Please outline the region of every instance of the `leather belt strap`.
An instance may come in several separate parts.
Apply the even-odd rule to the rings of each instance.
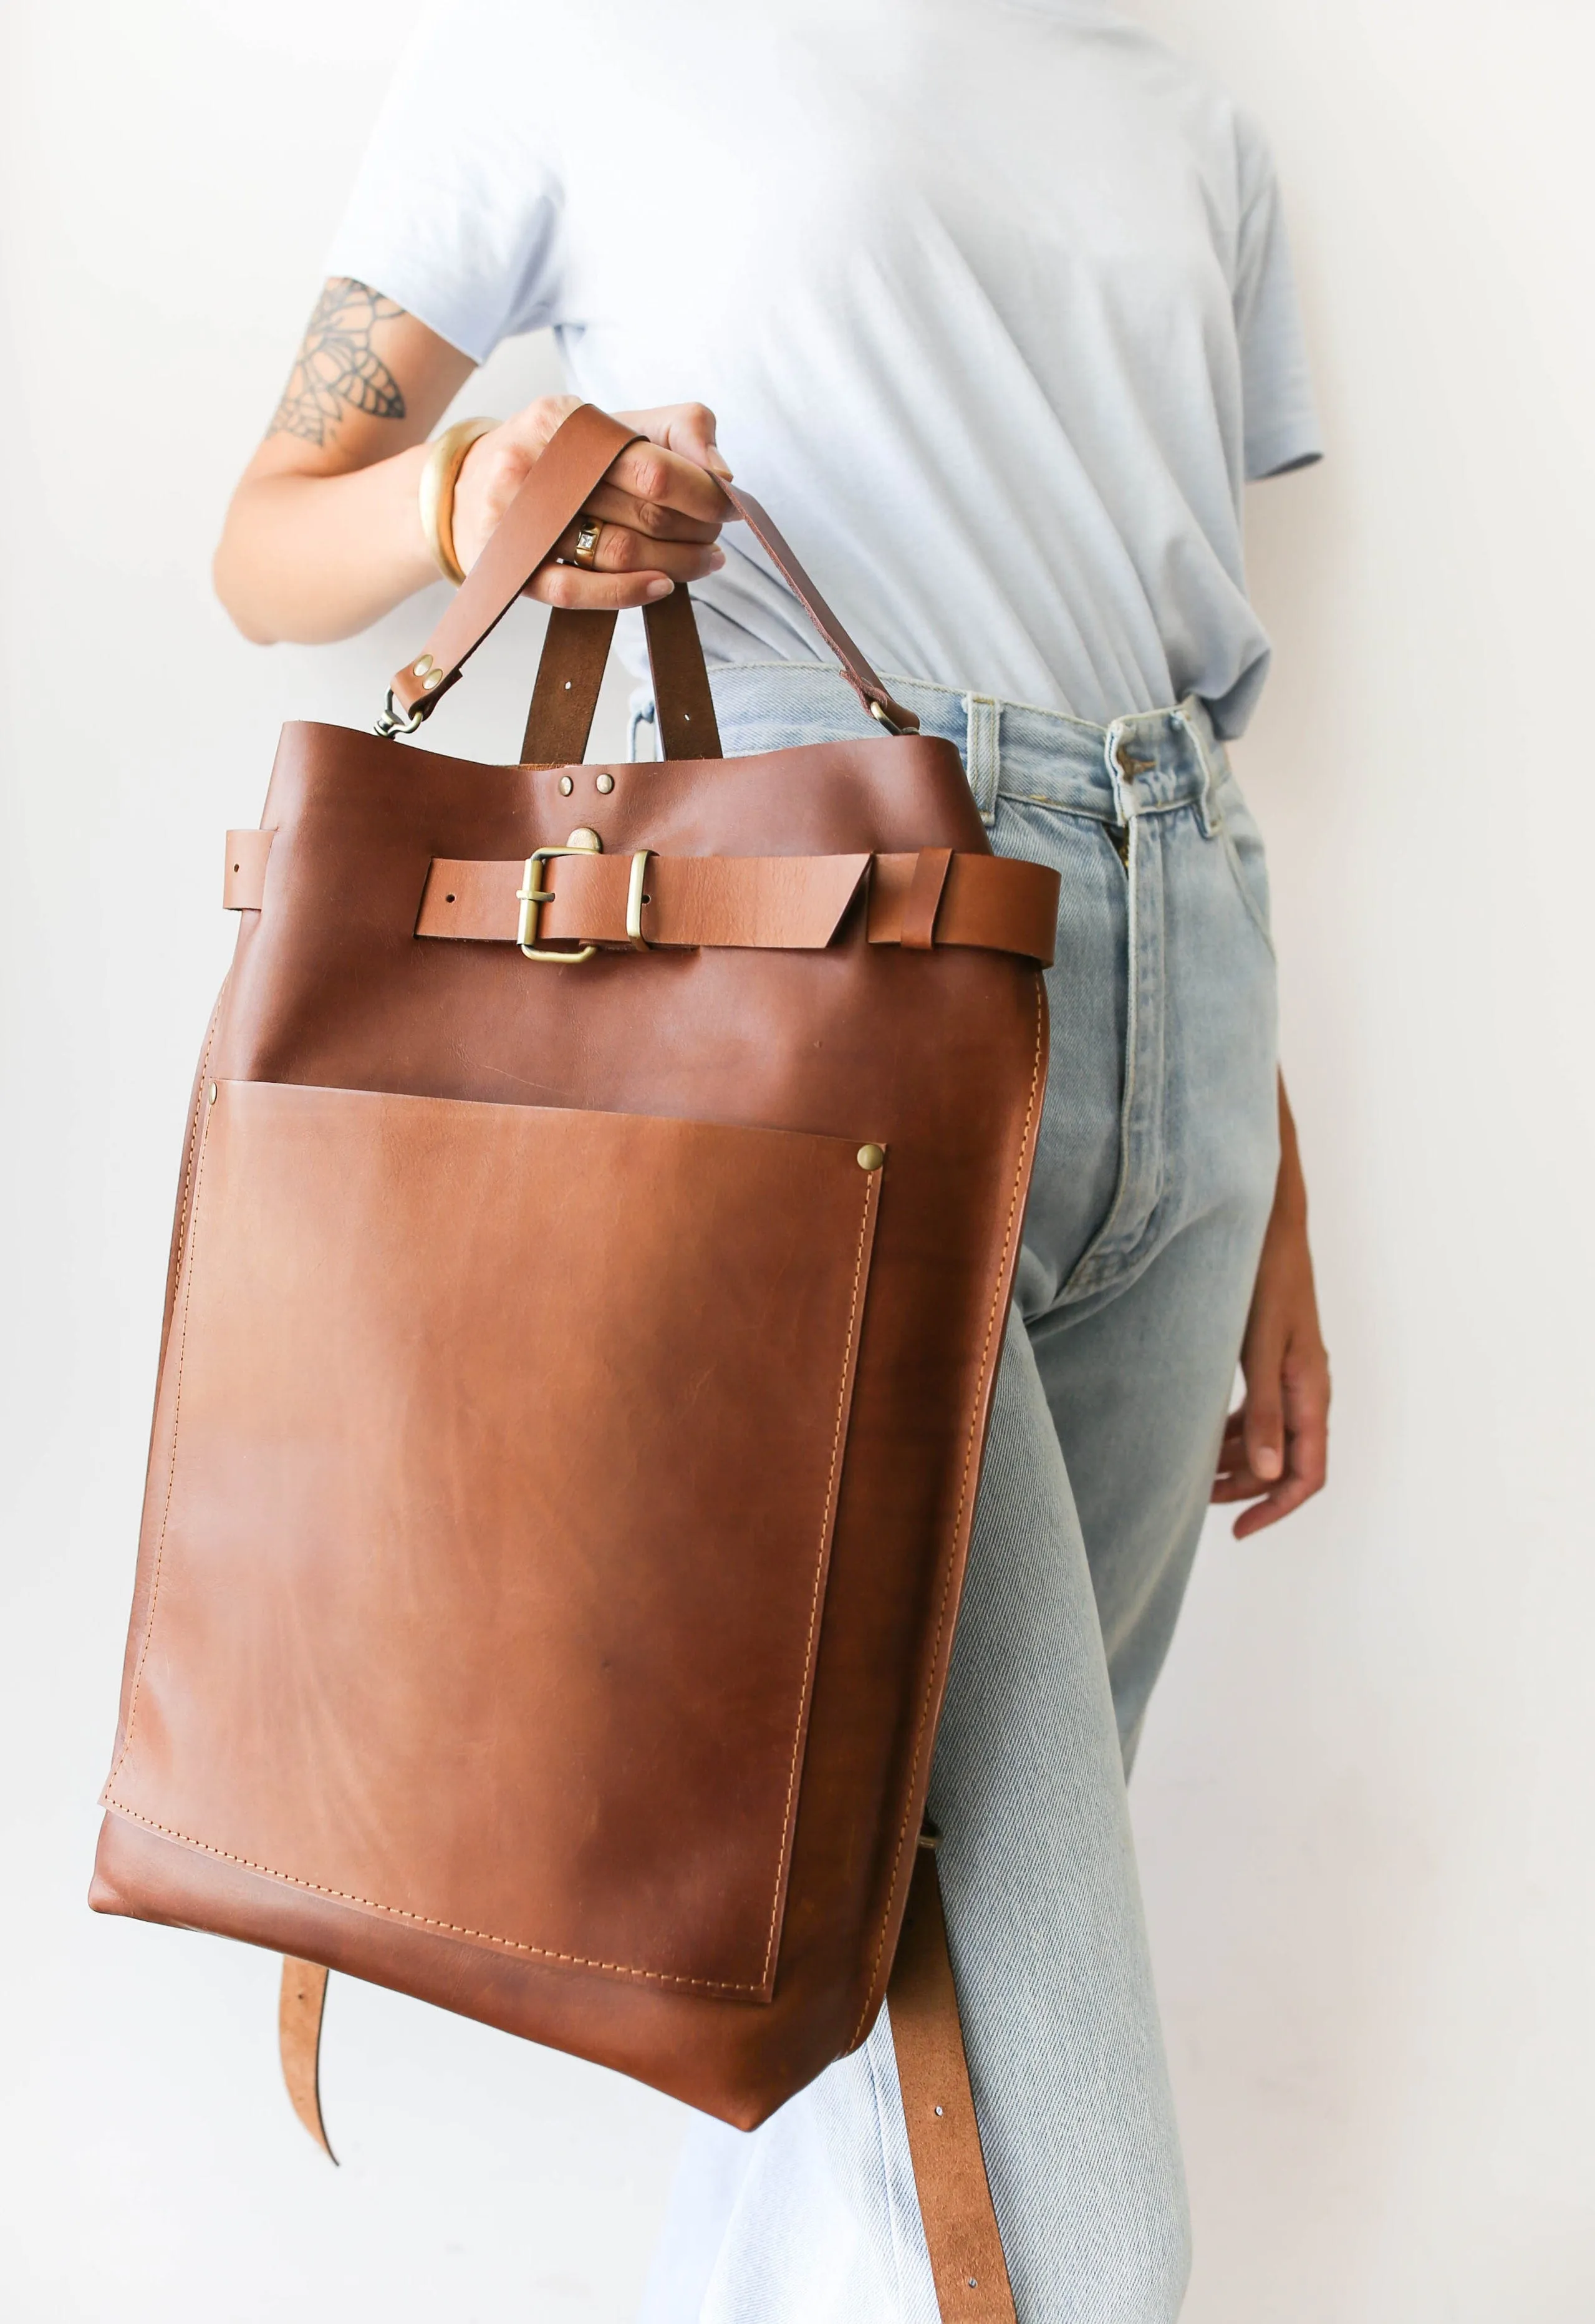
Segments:
[[[871,863],[869,854],[761,858],[676,857],[649,854],[642,868],[637,927],[647,945],[820,948],[829,944]],[[541,862],[536,869],[540,890],[551,899],[539,907],[536,943],[628,944],[635,856],[572,853]],[[417,936],[516,942],[525,862],[490,862],[433,859],[414,928]]]
[[[933,1845],[920,1841],[908,1905],[887,1996],[914,2171],[942,2324],[1016,2324],[1015,2310],[976,2122]],[[323,2124],[318,2090],[318,2059],[327,1979],[327,1969],[291,1958],[284,1960],[280,2012],[280,2044],[284,2076],[296,2115],[329,2158],[336,2161]]]
[[[866,872],[870,878],[866,930],[871,943],[980,947],[1012,953],[1049,964],[1054,954],[1058,878],[1046,867],[936,849],[899,854],[758,858],[648,856],[641,877],[644,899],[633,930],[629,922],[634,859],[632,854],[560,856],[539,865],[538,877],[549,900],[539,908],[537,944],[626,945],[639,932],[645,945],[672,947],[822,948],[833,941]],[[525,863],[433,859],[414,930],[418,936],[495,942],[516,941]]]
[[[953,945],[1009,952],[1049,966],[1054,957],[1059,881],[1051,869],[1010,859],[933,848],[913,853],[769,858],[693,857],[646,854],[638,929],[645,946],[821,949],[832,942],[866,874],[868,941],[920,949]],[[550,899],[539,908],[538,944],[628,945],[635,856],[566,854],[539,864],[539,882]],[[517,941],[526,862],[434,858],[429,869],[414,932],[419,937],[512,943]],[[235,911],[263,908],[273,832],[228,832],[223,904]]]
[[[329,1971],[323,1966],[284,1957],[279,2006],[280,2055],[284,2080],[294,2111],[308,2132],[335,2164],[338,2162],[327,2138],[321,2112],[318,2080],[319,2053]]]
[[[943,2324],[1015,2324],[1015,2309],[985,2166],[966,2059],[933,1840],[921,1838],[888,1993],[888,2006],[917,2189]]]

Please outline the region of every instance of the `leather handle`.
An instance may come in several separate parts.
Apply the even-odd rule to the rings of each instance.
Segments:
[[[555,608],[547,629],[521,753],[521,763],[550,767],[581,762],[585,751],[617,618],[613,612]],[[663,758],[719,759],[722,752],[709,679],[688,593],[680,586],[668,596],[642,609],[656,700],[657,729]]]
[[[613,611],[554,607],[549,614],[520,753],[521,763],[546,766],[575,765],[583,762],[618,616]]]
[[[394,674],[390,688],[392,707],[418,725],[457,679],[463,666],[502,618],[571,524],[613,462],[639,436],[588,403],[571,412],[551,438],[436,626],[422,653]]]
[[[917,733],[919,721],[914,714],[893,699],[807,573],[769,513],[750,493],[724,482],[721,487],[767,553],[781,576],[798,596],[810,620],[838,662],[866,710],[890,733]]]
[[[466,662],[497,625],[582,510],[607,469],[640,435],[589,403],[572,410],[550,439],[418,657],[394,674],[382,732],[413,731],[456,681]],[[719,756],[718,738],[704,746],[715,724],[702,655],[685,589],[645,610],[665,755]],[[590,726],[604,661],[596,655],[596,632],[584,637],[567,622],[551,621],[522,757],[553,764],[580,758]],[[799,601],[869,713],[891,733],[918,732],[917,717],[890,696],[803,567],[772,519],[751,494],[726,483],[724,492]],[[580,748],[543,757],[549,736],[562,742],[580,726]],[[542,676],[551,650],[555,658],[546,687]]]

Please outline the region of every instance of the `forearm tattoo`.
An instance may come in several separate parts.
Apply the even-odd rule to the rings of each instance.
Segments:
[[[328,281],[311,318],[282,399],[267,433],[289,433],[318,447],[324,445],[351,407],[377,419],[403,420],[407,410],[400,383],[373,350],[371,341],[375,325],[402,316],[402,306],[350,278]]]

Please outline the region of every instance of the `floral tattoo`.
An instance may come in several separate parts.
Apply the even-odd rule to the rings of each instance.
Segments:
[[[371,348],[374,326],[403,315],[401,305],[346,277],[327,282],[310,320],[281,402],[267,433],[289,433],[318,447],[324,445],[351,407],[377,419],[403,420],[407,408],[398,381]]]

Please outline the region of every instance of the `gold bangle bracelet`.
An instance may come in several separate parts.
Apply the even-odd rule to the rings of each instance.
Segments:
[[[453,544],[453,504],[457,476],[471,445],[501,424],[493,419],[480,418],[458,421],[447,429],[433,442],[419,477],[419,502],[420,522],[429,549],[442,574],[457,586],[466,579]]]

